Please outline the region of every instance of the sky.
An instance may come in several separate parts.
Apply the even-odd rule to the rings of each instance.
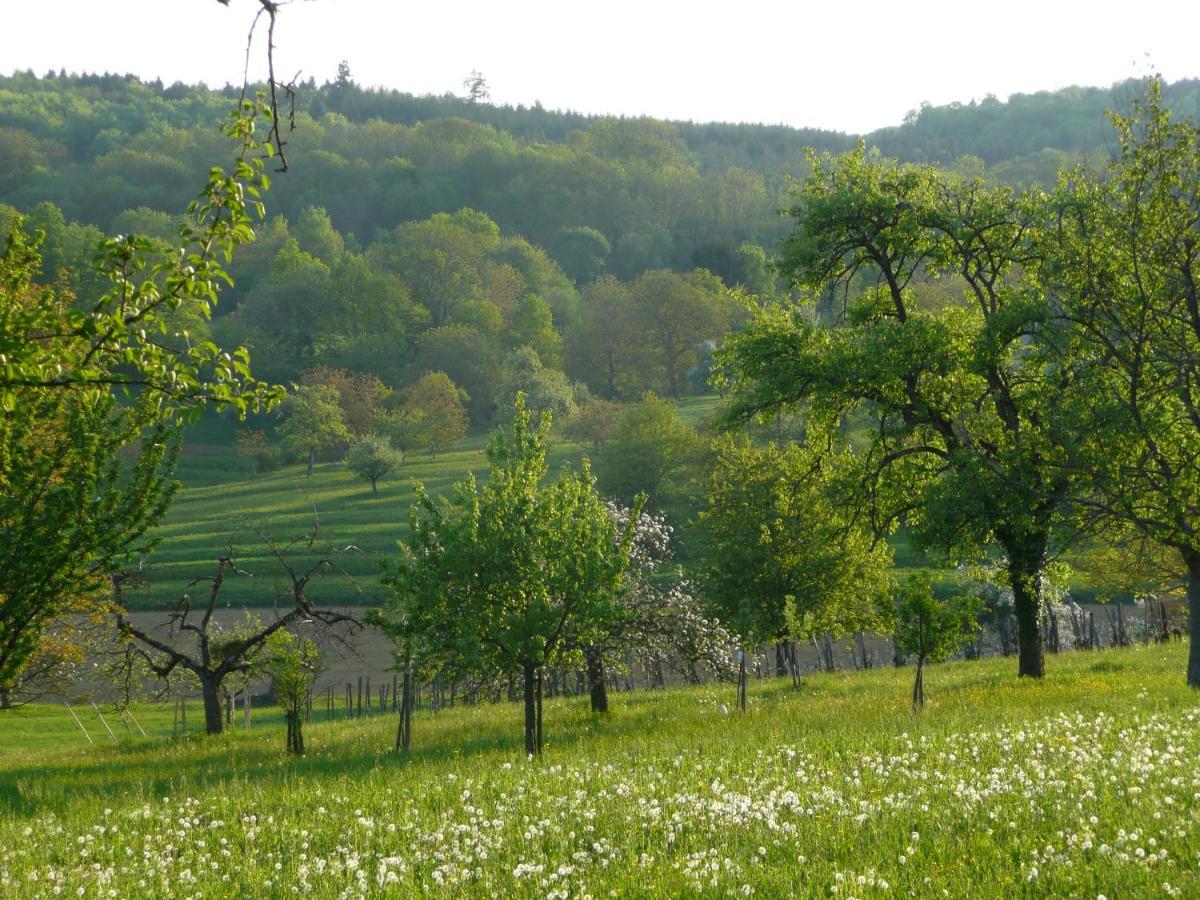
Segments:
[[[282,7],[276,33],[278,76],[333,80],[340,60],[348,61],[355,82],[420,94],[464,93],[463,80],[474,69],[486,78],[493,102],[659,118],[784,124],[861,133],[899,122],[924,101],[935,105],[1080,85],[1103,86],[1156,71],[1170,81],[1200,76],[1200,4],[1191,0],[1145,0],[1133,5],[1102,0],[953,0],[818,0],[731,1],[627,0],[437,0],[295,0]],[[129,73],[166,82],[242,83],[247,33],[259,0],[93,0],[1,0],[0,73],[26,69]],[[252,57],[251,76],[263,76],[263,34]]]

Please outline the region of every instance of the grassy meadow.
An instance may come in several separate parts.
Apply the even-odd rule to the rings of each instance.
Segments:
[[[1182,681],[1185,644],[1052,656],[1044,682],[1019,681],[1009,658],[935,666],[926,677],[932,706],[917,716],[907,710],[912,669],[813,674],[797,692],[786,679],[752,682],[748,712],[726,714],[734,689],[720,685],[615,696],[613,713],[597,718],[582,697],[547,702],[547,752],[540,763],[522,758],[519,708],[514,703],[419,713],[414,721],[414,750],[407,759],[391,753],[393,716],[310,724],[306,758],[288,759],[278,715],[259,713],[251,730],[170,740],[170,708],[138,707],[137,715],[150,736],[109,741],[89,709],[83,716],[98,744],[89,747],[64,709],[34,706],[0,715],[0,896],[262,897],[307,894],[314,896],[674,897],[685,896],[1196,896],[1200,889],[1200,703]]]

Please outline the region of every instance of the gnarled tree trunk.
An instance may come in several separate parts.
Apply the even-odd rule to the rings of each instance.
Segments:
[[[215,674],[202,674],[200,676],[207,735],[213,735],[222,734],[224,726],[224,721],[221,686],[222,678]]]

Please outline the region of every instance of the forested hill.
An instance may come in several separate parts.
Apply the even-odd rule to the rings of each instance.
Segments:
[[[680,264],[699,241],[736,235],[739,239],[772,236],[780,227],[774,216],[784,176],[804,172],[804,148],[840,150],[853,146],[854,135],[773,125],[676,122],[600,117],[533,107],[495,106],[449,95],[419,97],[395,91],[364,90],[347,77],[322,85],[307,81],[297,91],[298,126],[289,149],[298,162],[313,157],[274,192],[272,207],[290,217],[313,203],[328,208],[337,227],[367,244],[377,229],[468,205],[486,212],[501,225],[545,247],[562,227],[595,226],[611,241],[640,226],[648,262]],[[228,111],[240,89],[145,83],[129,76],[16,74],[0,78],[0,200],[23,210],[48,199],[73,219],[107,228],[121,211],[139,206],[174,212],[191,190],[196,175],[222,154],[212,128]],[[1006,181],[1049,181],[1063,161],[1111,150],[1112,134],[1103,112],[1127,108],[1138,89],[1133,81],[1106,88],[1073,88],[968,104],[923,105],[900,124],[864,136],[887,155],[918,162],[975,165],[975,157]],[[1168,85],[1167,102],[1184,115],[1200,111],[1200,80]]]
[[[430,371],[443,371],[468,394],[472,422],[483,425],[517,388],[567,412],[590,395],[630,401],[648,390],[676,397],[704,387],[710,349],[739,319],[724,287],[739,284],[758,294],[775,289],[766,261],[787,227],[788,177],[805,174],[805,147],[837,151],[853,147],[855,136],[769,125],[672,123],[645,118],[611,118],[359,88],[345,69],[333,83],[298,86],[295,131],[288,135],[291,170],[277,179],[266,201],[272,218],[231,270],[236,281],[212,322],[182,322],[191,334],[250,347],[261,377],[299,381],[316,370],[368,375],[399,392]],[[241,89],[147,83],[126,76],[17,74],[0,78],[0,231],[20,212],[43,234],[43,277],[65,272],[83,301],[97,290],[89,261],[102,232],[171,237],[175,217],[195,194],[211,165],[228,162],[229,146],[216,127],[236,102]],[[1103,110],[1128,108],[1137,87],[1125,83],[1109,89],[1075,89],[915,111],[904,124],[865,136],[884,153],[915,161],[931,161],[1015,183],[1050,183],[1064,163],[1109,155],[1113,138]],[[1200,81],[1170,85],[1167,100],[1185,114],[1200,106]]]

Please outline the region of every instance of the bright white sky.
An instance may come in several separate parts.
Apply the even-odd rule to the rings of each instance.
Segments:
[[[1103,86],[1156,70],[1169,80],[1200,76],[1200,4],[1192,0],[1141,0],[1133,5],[1102,0],[726,0],[608,0],[586,3],[567,0],[443,0],[423,3],[398,0],[294,0],[282,10],[277,33],[277,74],[331,80],[340,60],[347,59],[357,82],[422,94],[462,93],[462,81],[473,68],[485,74],[495,103],[541,103],[548,108],[678,119],[766,122],[863,132],[899,121],[924,100],[935,104],[1054,89],[1074,84]],[[144,78],[219,84],[241,82],[246,34],[258,0],[231,0],[229,8],[208,0],[0,0],[0,72],[14,69],[131,72]],[[251,73],[261,75],[260,52]]]

